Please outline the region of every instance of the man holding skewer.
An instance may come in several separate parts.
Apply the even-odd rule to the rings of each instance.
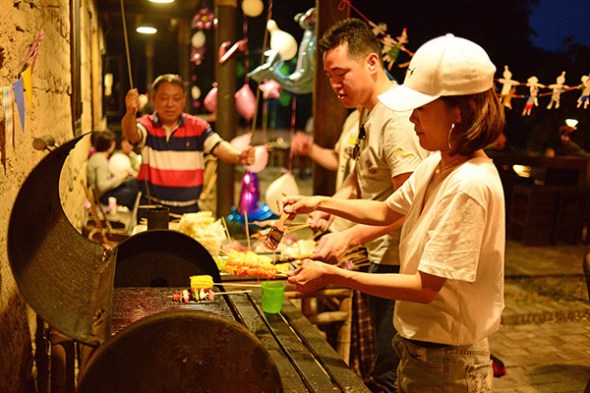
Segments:
[[[383,200],[401,186],[427,154],[420,146],[409,118],[411,112],[397,113],[390,111],[378,100],[378,96],[395,87],[386,74],[382,63],[380,43],[366,23],[358,19],[346,19],[333,25],[321,38],[318,45],[323,54],[324,70],[331,83],[332,88],[343,105],[348,108],[360,108],[360,118],[356,142],[349,153],[356,162],[355,168],[335,194],[336,198]],[[369,273],[386,273],[399,272],[399,259],[398,252],[399,230],[403,220],[392,225],[380,227],[365,225],[356,225],[344,230],[326,235],[320,240],[312,258],[333,262],[339,259],[349,250],[365,244],[369,252]],[[371,296],[368,303],[376,334],[377,359],[372,374],[375,384],[369,387],[375,391],[394,392],[398,358],[391,345],[395,332],[392,321],[394,303],[390,300]],[[329,215],[324,214],[317,219],[332,220]]]

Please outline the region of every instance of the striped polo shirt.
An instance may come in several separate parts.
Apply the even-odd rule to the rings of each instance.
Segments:
[[[203,188],[204,168],[204,153],[209,154],[222,140],[220,136],[214,132],[206,121],[196,116],[186,114],[182,114],[175,129],[167,136],[166,130],[160,122],[155,112],[155,114],[145,115],[137,119],[137,124],[141,137],[139,145],[142,150],[142,162],[137,178],[143,195],[154,197],[162,201],[178,202],[184,204],[197,201]]]

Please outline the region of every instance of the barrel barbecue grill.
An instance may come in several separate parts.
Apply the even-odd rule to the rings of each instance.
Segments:
[[[87,239],[72,226],[62,209],[59,194],[59,181],[62,168],[70,152],[82,137],[78,137],[53,150],[35,167],[22,186],[14,204],[8,227],[8,256],[15,280],[25,300],[50,327],[75,341],[94,348],[88,361],[81,365],[77,389],[79,393],[110,392],[249,392],[367,392],[366,388],[316,330],[289,301],[285,300],[282,314],[269,315],[262,313],[259,289],[245,294],[218,295],[214,300],[184,304],[172,301],[168,295],[188,286],[190,274],[210,274],[216,283],[221,283],[221,276],[211,255],[195,240],[178,232],[166,230],[152,230],[132,236],[111,250]]]

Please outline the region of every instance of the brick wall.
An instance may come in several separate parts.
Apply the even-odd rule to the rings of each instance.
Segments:
[[[0,14],[3,20],[0,24],[0,86],[7,86],[18,79],[22,64],[31,45],[41,30],[45,37],[41,40],[32,76],[32,105],[26,108],[26,119],[24,132],[18,125],[14,135],[14,143],[6,146],[5,165],[0,165],[0,349],[0,392],[32,392],[35,369],[33,358],[35,323],[36,315],[28,308],[20,295],[10,268],[7,253],[6,235],[12,206],[22,184],[32,169],[47,153],[34,150],[31,145],[34,138],[49,134],[59,143],[72,139],[75,134],[72,125],[71,94],[70,1],[56,0],[49,2],[22,2],[1,0],[0,5]],[[100,102],[92,97],[100,97],[101,74],[100,53],[100,29],[97,23],[96,8],[93,0],[81,0],[81,33],[81,78],[83,109],[80,120],[81,132],[85,133],[97,128],[103,128],[105,123]],[[75,227],[79,229],[84,218],[82,206],[85,200],[83,185],[86,181],[85,164],[90,138],[86,138],[74,150],[65,165],[60,182],[63,208]],[[0,119],[5,116],[0,108]]]

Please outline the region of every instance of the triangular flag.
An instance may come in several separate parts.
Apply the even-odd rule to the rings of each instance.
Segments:
[[[27,67],[21,74],[21,78],[22,76],[24,90],[26,94],[27,100],[27,107],[30,111],[32,107],[32,77],[31,68],[32,67],[28,66]]]
[[[23,133],[25,130],[25,105],[24,101],[23,80],[19,78],[17,81],[13,82],[12,86],[17,107],[20,119],[21,128]]]
[[[5,174],[6,172],[6,144],[5,125],[4,118],[0,119],[0,161],[2,164],[4,168]]]
[[[12,86],[4,86],[6,87],[1,87],[2,91],[2,104],[5,116],[5,127],[8,137],[7,141],[9,145],[14,144],[13,133],[14,135],[13,112],[13,107],[12,90]]]

